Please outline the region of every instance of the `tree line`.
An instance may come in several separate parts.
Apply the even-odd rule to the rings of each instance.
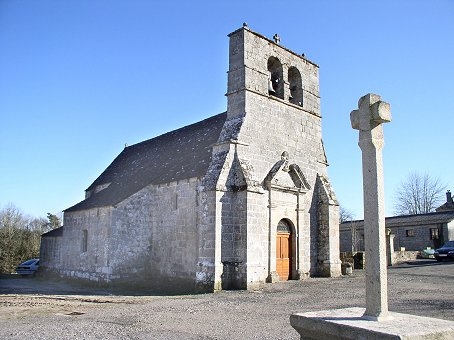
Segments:
[[[410,172],[405,180],[403,180],[395,190],[394,194],[395,198],[394,207],[394,211],[395,215],[410,215],[423,214],[433,212],[443,203],[444,194],[447,186],[441,182],[440,179],[432,177],[428,174],[420,174],[416,172]],[[354,213],[342,206],[340,208],[340,223],[354,220],[353,219]]]
[[[26,216],[16,207],[11,204],[0,210],[0,273],[13,273],[18,264],[28,259],[39,257],[41,238],[42,234],[56,228],[60,227],[61,223],[59,218],[55,215],[48,213],[47,218],[38,218]]]

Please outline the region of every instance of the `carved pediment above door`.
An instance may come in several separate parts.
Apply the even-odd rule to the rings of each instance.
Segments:
[[[264,180],[264,187],[269,190],[273,189],[283,191],[291,191],[306,192],[311,189],[309,184],[300,168],[297,164],[289,164],[288,156],[287,152],[284,152],[281,157],[281,160],[275,163],[268,173]]]

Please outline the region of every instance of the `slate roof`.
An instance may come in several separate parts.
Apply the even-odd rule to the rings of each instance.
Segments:
[[[63,235],[63,225],[62,227],[56,228],[49,231],[41,235],[43,237],[59,237]]]
[[[204,176],[211,161],[213,144],[217,142],[226,118],[225,112],[201,121],[167,133],[162,135],[125,148],[96,180],[91,184],[87,190],[91,195],[79,203],[65,210],[67,212],[115,205],[138,191],[151,184],[162,184],[184,179]],[[94,189],[109,184],[106,188],[98,192]]]
[[[451,192],[449,189],[446,193],[446,202],[441,206],[436,209],[437,212],[446,211],[454,211],[454,203]]]
[[[454,211],[447,211],[445,212],[435,212],[423,214],[407,215],[396,216],[390,217],[386,217],[385,220],[386,227],[412,226],[431,224],[446,223],[450,222],[454,220]],[[359,226],[361,226],[364,224],[364,220],[357,220],[355,221],[348,221],[341,223],[341,228],[350,228],[350,224],[354,223]]]

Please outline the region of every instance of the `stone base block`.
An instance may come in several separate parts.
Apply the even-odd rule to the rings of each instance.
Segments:
[[[332,260],[334,261],[329,260],[325,260],[324,262],[319,265],[319,272],[318,274],[323,277],[338,277],[342,275],[341,270],[341,261],[339,260]]]
[[[275,283],[280,281],[279,274],[278,276],[277,272],[271,272],[268,276],[266,280],[267,283]]]
[[[450,321],[426,317],[390,312],[390,320],[382,321],[371,321],[362,317],[365,311],[365,308],[351,308],[292,314],[290,317],[290,324],[297,330],[300,335],[302,340],[340,340],[349,339],[386,340],[406,339],[425,340],[454,340],[454,321]]]

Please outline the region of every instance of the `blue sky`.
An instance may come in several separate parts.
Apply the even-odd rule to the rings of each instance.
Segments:
[[[370,92],[378,94],[391,105],[393,121],[385,125],[384,157],[386,213],[392,216],[395,189],[413,170],[436,177],[454,191],[454,158],[452,154],[454,101],[454,2],[449,0],[429,1],[410,0],[354,1],[154,1],[86,0],[46,1],[0,0],[0,208],[12,203],[26,214],[44,218],[48,212],[56,214],[82,200],[85,190],[122,150],[126,142],[130,145],[225,111],[228,59],[228,34],[247,22],[251,29],[270,38],[278,32],[282,45],[306,57],[320,66],[320,85],[323,122],[323,137],[329,162],[329,176],[341,205],[353,212],[355,218],[363,218],[361,160],[357,131],[350,127],[349,113],[356,108],[359,97]]]

